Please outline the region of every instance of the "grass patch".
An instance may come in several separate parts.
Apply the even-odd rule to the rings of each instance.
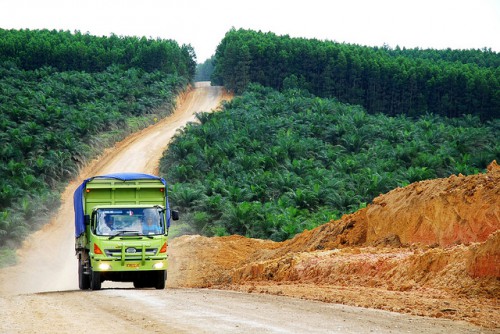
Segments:
[[[11,249],[7,248],[0,248],[0,268],[3,268],[11,266],[16,264],[17,263],[17,259],[16,250]]]

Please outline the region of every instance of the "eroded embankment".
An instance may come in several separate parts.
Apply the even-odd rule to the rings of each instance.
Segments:
[[[216,238],[196,236],[184,236],[173,240],[171,244],[171,266],[169,280],[171,286],[205,287],[214,286],[241,290],[267,292],[401,311],[417,314],[463,319],[489,327],[499,327],[500,264],[500,168],[494,161],[486,173],[472,176],[452,176],[448,178],[418,182],[379,196],[366,208],[298,235],[291,240],[279,243],[236,236]],[[440,302],[450,304],[453,299],[455,307],[443,307]],[[412,299],[415,306],[408,307]]]

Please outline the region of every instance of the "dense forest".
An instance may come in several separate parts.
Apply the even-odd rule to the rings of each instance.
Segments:
[[[214,63],[213,84],[223,85],[237,93],[243,92],[249,83],[253,82],[277,89],[298,88],[307,90],[316,96],[337,98],[341,102],[364,106],[368,112],[373,114],[381,112],[390,115],[404,114],[408,116],[418,116],[430,113],[448,117],[457,117],[467,114],[477,115],[483,120],[500,118],[500,55],[490,50],[434,50],[377,48],[285,36],[240,29],[232,29],[225,36],[217,48]]]
[[[174,108],[176,95],[193,79],[196,64],[191,46],[179,46],[173,41],[111,36],[107,38],[60,31],[0,30],[0,248],[2,253],[18,244],[25,235],[45,222],[58,203],[60,187],[77,173],[78,169],[107,146],[169,114]],[[3,256],[6,260],[13,257]]]
[[[77,31],[73,33],[67,31],[45,30],[8,30],[0,29],[0,57],[2,61],[10,60],[19,68],[25,70],[34,70],[46,66],[52,67],[59,71],[83,71],[91,73],[105,71],[110,65],[120,65],[122,69],[140,68],[148,72],[157,71],[192,78],[194,74],[196,65],[194,49],[189,45],[179,46],[176,41],[169,40],[128,37],[119,37],[115,35],[99,37],[81,33]]]
[[[191,227],[187,231],[212,235],[236,234],[283,241],[306,228],[312,228],[364,206],[381,193],[422,180],[458,174],[472,174],[483,170],[488,163],[500,157],[500,121],[496,119],[483,124],[477,116],[450,118],[429,114],[414,119],[402,114],[394,117],[382,114],[373,115],[366,112],[362,107],[344,104],[332,99],[315,97],[306,92],[294,89],[280,92],[251,83],[243,95],[226,104],[223,111],[214,114],[204,113],[197,115],[201,124],[191,124],[175,137],[161,161],[161,173],[172,183],[171,200],[184,211],[183,218]]]

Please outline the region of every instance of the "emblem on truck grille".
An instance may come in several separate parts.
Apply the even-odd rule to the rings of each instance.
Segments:
[[[137,252],[136,248],[135,248],[130,247],[126,249],[125,252],[128,253],[135,253]]]

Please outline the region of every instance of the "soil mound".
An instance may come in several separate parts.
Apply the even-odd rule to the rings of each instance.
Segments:
[[[418,182],[380,196],[364,209],[300,234],[291,240],[279,243],[236,236],[216,238],[184,236],[171,241],[171,264],[169,284],[174,286],[207,287],[212,286],[237,290],[273,293],[430,316],[465,320],[488,327],[500,328],[499,296],[500,289],[500,168],[495,161],[488,168],[488,173],[470,176],[453,175],[448,178]]]

